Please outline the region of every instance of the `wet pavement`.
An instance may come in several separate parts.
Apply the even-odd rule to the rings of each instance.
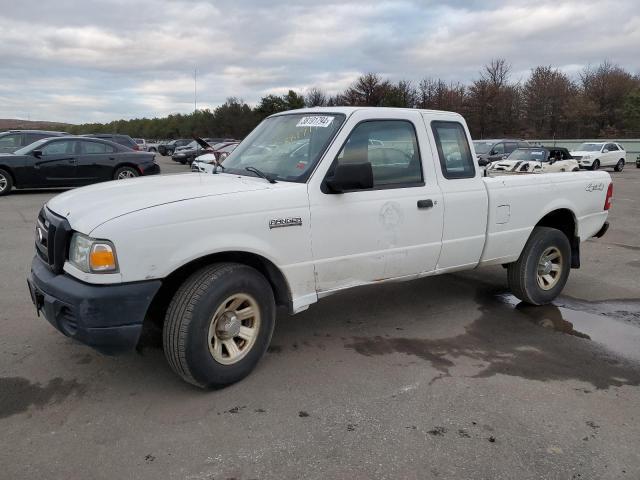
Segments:
[[[24,280],[32,252],[33,221],[40,205],[53,194],[29,192],[0,199],[0,442],[0,478],[161,478],[194,479],[371,478],[640,479],[640,221],[640,170],[630,169],[614,177],[616,189],[611,231],[601,240],[583,243],[582,269],[573,271],[563,295],[550,306],[533,307],[522,304],[507,291],[504,269],[498,267],[414,281],[366,287],[328,297],[294,318],[280,312],[271,348],[255,372],[242,382],[221,391],[202,392],[182,382],[167,367],[155,332],[149,332],[138,352],[118,357],[105,357],[60,335],[32,310]],[[185,167],[167,164],[166,170],[184,171]]]

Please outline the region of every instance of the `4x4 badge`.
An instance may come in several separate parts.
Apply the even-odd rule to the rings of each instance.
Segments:
[[[269,228],[271,229],[276,228],[296,226],[302,226],[302,221],[301,217],[291,217],[289,218],[285,218],[271,219],[269,222]]]

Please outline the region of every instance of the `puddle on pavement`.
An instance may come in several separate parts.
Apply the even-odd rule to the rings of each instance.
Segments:
[[[47,405],[59,403],[64,400],[69,396],[73,394],[80,397],[84,395],[86,391],[86,386],[78,382],[74,379],[70,380],[65,380],[58,377],[51,380],[45,385],[30,382],[28,379],[20,377],[0,377],[0,418],[8,417],[20,413],[26,412],[30,406],[34,406],[38,408],[42,408]]]
[[[473,312],[473,318],[460,335],[441,339],[379,336],[373,337],[353,337],[346,347],[366,356],[375,356],[399,353],[419,358],[427,362],[441,373],[433,380],[438,380],[451,376],[451,371],[462,358],[474,360],[473,365],[479,369],[471,378],[486,378],[498,374],[507,375],[542,381],[573,379],[590,383],[597,389],[606,389],[612,386],[640,385],[640,325],[638,321],[640,301],[632,300],[624,302],[624,308],[612,307],[606,302],[584,302],[573,299],[564,299],[565,303],[571,303],[573,307],[551,305],[536,307],[521,303],[510,294],[474,290],[480,316]],[[463,310],[458,315],[471,317],[472,313]],[[422,315],[428,321],[428,311]],[[417,303],[414,308],[421,309]]]
[[[588,311],[571,309],[554,305],[533,306],[520,301],[511,294],[502,294],[495,296],[498,300],[514,307],[516,311],[524,314],[525,318],[542,327],[552,329],[559,332],[594,341],[600,344],[612,352],[617,353],[624,357],[640,361],[640,328],[634,325],[637,315],[631,304],[624,304],[628,307],[624,310],[618,310],[619,314],[617,318],[612,315],[607,315],[606,310],[600,314],[591,313]],[[593,310],[593,304],[585,305],[585,310]],[[619,318],[626,312],[629,318]],[[575,299],[572,303],[577,306]]]

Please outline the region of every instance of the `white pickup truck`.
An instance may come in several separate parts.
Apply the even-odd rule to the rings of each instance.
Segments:
[[[27,284],[36,307],[61,332],[108,354],[135,348],[145,321],[163,328],[164,350],[170,366],[185,380],[200,387],[220,387],[240,380],[252,370],[268,347],[274,327],[276,306],[284,306],[294,314],[332,293],[360,285],[417,278],[499,264],[506,265],[510,286],[515,296],[534,305],[548,303],[562,291],[572,267],[579,267],[580,241],[605,234],[612,193],[610,174],[599,171],[485,178],[476,163],[470,135],[463,117],[454,113],[410,109],[325,107],[284,112],[265,119],[212,174],[189,173],[105,183],[66,192],[49,201],[37,217],[36,250]]]

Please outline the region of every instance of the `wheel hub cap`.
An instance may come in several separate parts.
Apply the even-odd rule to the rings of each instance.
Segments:
[[[543,253],[538,261],[537,272],[537,284],[544,290],[549,290],[556,286],[562,275],[564,260],[562,255],[559,249],[555,247],[548,247]]]
[[[214,360],[223,365],[231,365],[241,360],[253,347],[259,334],[261,319],[259,306],[255,298],[246,293],[237,293],[230,296],[219,304],[210,322],[208,334],[209,350]]]
[[[227,340],[238,336],[240,332],[241,322],[234,313],[230,312],[225,312],[222,316],[217,322],[216,333],[221,340]]]
[[[547,260],[540,265],[539,272],[540,275],[545,275],[549,274],[552,270],[552,265],[551,261]]]

